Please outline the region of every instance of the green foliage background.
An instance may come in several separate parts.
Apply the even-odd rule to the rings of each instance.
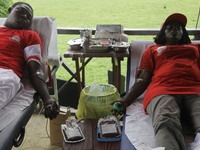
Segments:
[[[12,3],[12,0],[0,0],[0,17],[7,17],[8,8],[12,5],[13,1]]]

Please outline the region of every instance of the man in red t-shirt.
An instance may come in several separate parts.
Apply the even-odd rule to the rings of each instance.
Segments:
[[[59,112],[59,108],[55,101],[56,100],[51,99],[49,94],[48,89],[41,72],[41,48],[42,44],[39,35],[34,31],[28,30],[32,22],[33,16],[33,11],[32,7],[28,4],[23,2],[18,2],[8,9],[9,13],[4,25],[4,27],[0,27],[0,109],[10,102],[16,94],[22,87],[22,83],[20,81],[26,64],[30,74],[30,80],[34,88],[39,95],[43,101],[45,107],[50,105],[52,109],[45,109],[45,117],[52,119],[56,117]]]
[[[192,44],[185,27],[188,19],[182,14],[176,13],[169,16],[165,21],[160,31],[153,41],[157,44],[147,48],[144,52],[136,81],[135,83],[129,92],[120,102],[124,109],[129,105],[146,90],[144,97],[144,111],[151,116],[155,135],[155,143],[156,147],[165,147],[165,150],[187,150],[187,149],[182,132],[182,124],[183,116],[187,116],[187,118],[191,124],[195,134],[199,137],[200,135],[200,48],[199,44]],[[112,112],[117,115],[117,108]]]

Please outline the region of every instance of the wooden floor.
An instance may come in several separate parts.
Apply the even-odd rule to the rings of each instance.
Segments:
[[[21,146],[17,148],[14,147],[12,150],[62,150],[62,148],[58,146],[51,145],[50,143],[50,139],[48,135],[49,135],[49,121],[48,124],[47,123],[47,119],[42,115],[44,114],[37,115],[39,114],[33,114],[33,115],[28,123],[26,127],[26,134],[23,142]],[[47,128],[47,132],[46,129],[46,127]],[[47,127],[45,126],[47,125]]]

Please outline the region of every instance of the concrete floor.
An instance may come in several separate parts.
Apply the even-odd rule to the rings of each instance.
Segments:
[[[24,140],[21,146],[17,148],[14,147],[12,150],[62,150],[62,148],[58,146],[51,145],[50,143],[50,139],[48,135],[49,135],[49,120],[47,124],[47,119],[42,115],[44,114],[37,115],[39,114],[33,114],[26,127],[26,132]],[[46,130],[47,127],[47,132]]]

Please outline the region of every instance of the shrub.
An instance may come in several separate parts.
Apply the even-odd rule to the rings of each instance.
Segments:
[[[7,17],[8,9],[13,3],[12,0],[0,0],[0,17]]]

